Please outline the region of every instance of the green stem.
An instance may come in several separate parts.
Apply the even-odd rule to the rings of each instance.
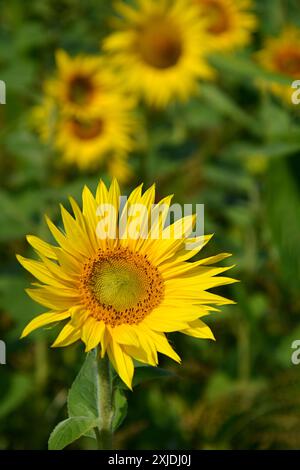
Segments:
[[[112,441],[113,437],[112,426],[113,411],[112,394],[112,380],[109,360],[107,355],[102,359],[98,360],[98,378],[97,382],[98,386],[100,424],[95,430],[99,450],[112,450]]]

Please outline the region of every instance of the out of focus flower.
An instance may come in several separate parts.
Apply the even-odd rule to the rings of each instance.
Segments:
[[[72,116],[62,116],[58,123],[55,144],[62,154],[63,160],[68,164],[73,164],[77,165],[79,169],[84,170],[95,167],[101,163],[105,158],[110,159],[112,155],[117,154],[127,155],[132,150],[134,143],[132,136],[135,124],[126,107],[126,101],[119,100],[114,106],[102,106],[95,114],[85,118]]]
[[[252,7],[252,0],[192,0],[192,2],[198,6],[200,15],[205,21],[206,26],[206,30],[210,37],[212,47],[216,50],[232,50],[244,46],[250,42],[251,34],[256,28],[257,24],[257,20],[255,16],[251,11]]]
[[[262,50],[258,52],[256,56],[259,62],[266,70],[280,74],[288,78],[290,78],[291,82],[300,78],[300,29],[294,26],[289,26],[283,30],[279,36],[268,38]],[[286,85],[273,82],[269,83],[264,82],[265,87],[270,89],[274,94],[280,96],[285,101],[292,104],[292,94],[294,90],[291,85]]]
[[[56,54],[56,61],[57,69],[54,77],[46,81],[45,86],[45,95],[53,98],[60,106],[63,112],[69,114],[86,117],[88,113],[93,112],[98,109],[101,105],[114,98],[114,92],[112,89],[115,79],[107,67],[103,58],[92,56],[82,54],[71,58],[65,51],[59,50]]]
[[[40,135],[41,139],[57,149],[61,158],[60,163],[68,165],[75,165],[81,170],[93,170],[105,163],[111,176],[123,181],[127,181],[130,171],[127,161],[128,154],[134,149],[134,137],[137,127],[137,123],[133,113],[134,103],[132,97],[125,96],[117,77],[112,75],[111,71],[104,59],[81,55],[71,59],[66,52],[61,50],[56,53],[57,69],[55,78],[47,80],[44,86],[44,95],[40,105],[35,107],[32,114],[32,121]]]
[[[123,75],[125,84],[136,96],[144,98],[151,105],[164,108],[172,99],[186,100],[197,88],[197,79],[202,78],[211,78],[214,74],[206,60],[206,55],[209,51],[207,37],[197,7],[187,0],[165,0],[161,1],[151,0],[138,0],[135,9],[122,2],[117,3],[116,8],[121,17],[120,21],[115,21],[116,30],[104,41],[104,48],[111,56],[112,63]]]

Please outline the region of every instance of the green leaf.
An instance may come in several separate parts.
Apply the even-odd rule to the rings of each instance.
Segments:
[[[235,142],[229,149],[231,152],[231,157],[233,158],[244,159],[248,157],[255,156],[259,156],[262,158],[270,159],[274,159],[288,156],[295,153],[300,151],[300,142],[273,142],[265,144],[261,144],[257,145],[253,144],[240,144],[239,142]]]
[[[99,400],[100,402],[98,387],[98,376],[96,351],[94,350],[87,354],[86,359],[69,391],[68,398],[68,415],[71,417],[83,416],[90,417],[99,418]]]
[[[221,90],[215,86],[210,84],[202,84],[201,89],[201,94],[205,101],[217,111],[223,115],[230,117],[234,121],[243,126],[250,129],[253,133],[260,133],[260,129],[259,129],[255,120],[253,119],[246,113],[225,93]]]
[[[124,391],[119,388],[116,388],[114,392],[113,401],[114,412],[113,423],[113,429],[114,431],[119,428],[122,423],[124,420],[127,414],[128,409],[128,405],[126,397]]]
[[[188,102],[184,108],[185,109],[180,109],[180,112],[174,111],[174,120],[179,123],[177,125],[184,129],[185,126],[187,129],[199,132],[199,130],[213,129],[220,125],[222,121],[222,116],[220,116],[219,112],[208,103],[204,103],[201,99],[201,90],[198,96]],[[170,142],[169,132],[166,132],[165,142]],[[184,138],[186,138],[185,132],[183,132]]]
[[[51,434],[49,439],[48,446],[49,450],[60,450],[64,448],[90,431],[97,426],[98,420],[92,417],[79,416],[81,417],[72,417],[65,420],[59,423],[55,428]]]
[[[259,79],[271,82],[274,82],[285,85],[290,85],[292,80],[289,78],[282,75],[267,71],[256,64],[254,61],[244,57],[239,57],[235,55],[217,55],[217,54],[210,57],[211,64],[220,70],[232,74],[236,74],[239,78],[243,77],[247,80],[254,80]]]
[[[283,137],[286,136],[289,143],[291,140],[291,131],[298,130],[296,125],[294,123],[291,115],[288,110],[278,103],[274,102],[269,95],[264,95],[260,108],[258,112],[258,116],[262,130],[266,140],[270,141],[271,139],[277,142],[281,142]],[[272,116],[272,119],[269,117]]]

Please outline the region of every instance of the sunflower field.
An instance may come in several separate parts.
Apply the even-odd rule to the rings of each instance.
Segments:
[[[144,449],[300,449],[300,0],[33,0],[0,2],[0,450],[97,449],[139,450]],[[133,235],[130,216],[121,237],[121,221],[135,204],[143,207],[137,226],[142,233],[155,211],[156,239]],[[166,224],[172,202],[181,207],[202,205],[203,233],[194,235],[195,216],[187,214]],[[110,215],[101,226],[103,204],[121,213],[120,220]],[[121,195],[129,197],[123,208],[119,201]]]

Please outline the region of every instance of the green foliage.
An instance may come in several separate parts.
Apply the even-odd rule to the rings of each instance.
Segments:
[[[286,283],[297,291],[299,290],[300,276],[300,265],[297,255],[299,248],[300,218],[300,189],[297,179],[293,174],[293,167],[289,168],[287,162],[282,161],[274,162],[268,173],[267,188],[267,203],[266,212],[270,225],[273,238],[279,253],[281,269],[281,273]]]
[[[95,438],[93,429],[99,425],[101,419],[100,410],[100,397],[98,373],[98,360],[96,351],[92,351],[86,355],[86,359],[70,389],[68,395],[67,404],[68,414],[69,418],[58,425],[54,430],[49,439],[49,450],[54,449],[59,450],[81,437],[85,435],[88,437]]]
[[[49,450],[58,450],[62,449],[76,440],[84,436],[95,439],[96,436],[94,431],[101,423],[102,418],[100,409],[101,391],[101,385],[99,381],[98,366],[99,357],[96,349],[86,354],[86,358],[80,370],[69,391],[67,401],[68,418],[57,425],[51,434],[49,441]],[[115,376],[113,387],[113,412],[112,427],[115,432],[121,426],[127,414],[128,408],[127,399],[124,392],[127,388],[119,377]],[[137,385],[149,380],[169,377],[173,375],[170,371],[154,367],[137,367],[133,385]]]
[[[95,379],[97,376],[97,359],[94,352],[88,353],[84,363],[70,389],[68,396],[68,414],[70,417],[91,416],[95,418],[99,418],[99,391],[97,387],[97,380]]]
[[[71,417],[59,423],[53,431],[50,436],[49,441],[49,450],[60,450],[70,444],[84,435],[97,426],[97,419],[90,417],[78,416],[76,417]]]
[[[49,450],[58,450],[62,449],[76,440],[83,436],[95,439],[96,435],[94,429],[100,426],[102,418],[100,405],[101,395],[101,384],[99,381],[98,365],[99,359],[97,350],[93,350],[86,355],[86,359],[79,372],[69,391],[67,402],[68,418],[57,425],[51,434],[49,441]],[[116,384],[113,390],[113,412],[112,427],[114,431],[121,425],[126,416],[128,407],[126,397],[124,391]]]
[[[221,55],[211,56],[211,61],[213,65],[219,69],[221,73],[231,73],[240,79],[243,79],[247,81],[264,80],[282,84],[290,85],[290,79],[282,76],[282,75],[266,71],[257,65],[250,59],[247,57],[228,55]]]
[[[114,391],[113,402],[114,413],[113,424],[113,430],[116,431],[121,425],[126,417],[128,410],[128,405],[126,397],[123,390],[118,387],[116,387]]]
[[[200,83],[196,95],[184,103],[173,103],[164,111],[148,109],[142,104],[136,109],[139,128],[136,152],[129,156],[134,178],[121,189],[126,193],[143,181],[145,186],[156,181],[158,198],[175,193],[175,203],[205,203],[205,231],[216,235],[202,254],[209,256],[223,251],[233,253],[234,275],[242,283],[217,290],[238,303],[206,318],[217,339],[215,343],[198,340],[182,335],[168,335],[182,359],[181,367],[160,355],[160,368],[136,365],[133,393],[129,392],[118,377],[114,375],[113,426],[116,431],[116,447],[122,449],[158,448],[293,449],[300,447],[299,367],[291,363],[291,343],[300,337],[300,237],[300,107],[285,103],[262,87],[262,83],[290,84],[290,78],[267,72],[255,62],[255,53],[269,34],[277,35],[290,22],[300,26],[298,0],[256,0],[255,10],[259,18],[259,28],[248,48],[233,54],[220,53],[210,56],[209,61],[216,70],[216,81]],[[45,213],[60,224],[58,202],[68,204],[67,196],[72,195],[80,202],[82,186],[86,184],[94,190],[99,178],[109,181],[108,175],[101,169],[83,174],[74,169],[63,169],[56,159],[53,148],[42,143],[31,124],[31,109],[41,101],[44,80],[53,75],[55,50],[64,47],[70,54],[99,52],[99,44],[110,29],[113,3],[102,0],[33,0],[29,2],[11,0],[1,5],[0,46],[0,79],[7,83],[7,104],[0,108],[0,337],[7,344],[7,365],[0,365],[0,449],[45,449],[50,432],[49,449],[60,449],[70,446],[74,449],[96,448],[95,431],[100,419],[96,360],[94,352],[87,354],[85,362],[82,344],[50,351],[49,346],[60,330],[57,325],[33,333],[29,339],[19,340],[22,329],[36,315],[45,311],[23,292],[33,279],[16,264],[15,252],[30,257],[33,253],[24,240],[29,232],[51,242],[43,217]]]

